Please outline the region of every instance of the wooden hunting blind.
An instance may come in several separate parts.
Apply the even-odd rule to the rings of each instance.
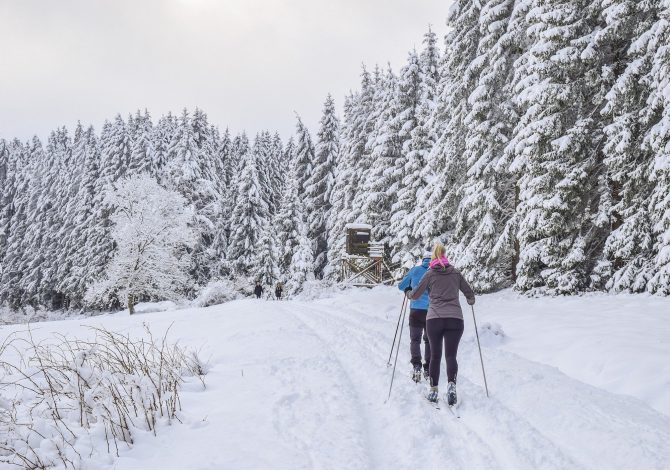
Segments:
[[[347,284],[370,287],[381,284],[393,283],[393,277],[384,256],[384,247],[383,243],[371,241],[372,226],[367,224],[347,224],[345,228],[346,234],[346,251],[342,257],[342,282]]]
[[[358,224],[348,224],[346,227],[346,252],[348,255],[369,256],[369,247],[372,227],[370,225]]]

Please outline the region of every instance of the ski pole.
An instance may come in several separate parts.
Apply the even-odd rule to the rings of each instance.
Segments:
[[[483,360],[480,343],[478,332],[475,315],[474,308],[473,304],[471,306],[476,335],[479,352],[482,370],[485,387],[487,398],[489,397],[489,393],[487,383],[484,367]]]
[[[400,311],[397,326],[395,332],[393,341],[391,349],[388,360],[387,361],[387,367],[391,367],[391,359],[396,340],[397,335],[402,315],[405,308],[405,305],[407,301],[407,298],[404,294],[402,306]]]
[[[404,320],[407,306],[407,302],[404,303],[404,308],[402,312],[402,323],[400,329],[400,333],[396,349],[396,354],[393,369],[392,377],[389,389],[389,393],[386,402],[390,399],[394,378],[398,357],[399,350],[400,348],[402,335],[404,327]]]

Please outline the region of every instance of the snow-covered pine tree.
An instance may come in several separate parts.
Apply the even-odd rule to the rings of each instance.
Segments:
[[[106,169],[106,173],[110,174],[110,181],[114,182],[126,175],[131,157],[132,149],[132,141],[129,129],[120,114],[117,114],[113,122],[108,125],[103,125],[100,141],[101,147],[101,160]]]
[[[325,101],[319,128],[311,173],[305,184],[305,198],[306,204],[309,209],[307,216],[308,230],[308,236],[313,244],[315,276],[320,279],[323,275],[323,271],[327,263],[327,224],[331,208],[331,193],[334,183],[334,167],[339,150],[339,123],[336,113],[334,101],[330,93]]]
[[[40,215],[45,228],[39,249],[43,259],[41,268],[42,274],[41,282],[42,304],[54,309],[59,309],[66,305],[63,295],[56,289],[59,281],[58,272],[59,265],[64,262],[69,264],[69,261],[63,258],[62,242],[59,231],[66,223],[66,214],[63,208],[68,202],[70,183],[76,177],[69,165],[72,157],[72,142],[66,128],[62,127],[51,133],[48,140],[46,151],[51,166],[46,185],[41,196],[40,206],[45,209]]]
[[[272,137],[270,145],[270,184],[272,189],[273,199],[273,204],[272,211],[273,215],[277,211],[283,191],[288,164],[284,159],[284,145],[278,132],[276,132]]]
[[[0,240],[1,246],[0,259],[2,267],[0,273],[0,302],[5,303],[15,310],[22,305],[21,279],[22,275],[20,268],[24,256],[30,256],[26,244],[26,234],[30,221],[28,217],[28,206],[29,198],[28,187],[30,179],[28,175],[29,167],[29,153],[22,143],[16,139],[8,144],[0,143],[0,152],[4,152],[4,162],[0,160],[0,177],[4,173],[4,178],[0,179],[3,183],[2,202],[0,209]]]
[[[349,191],[352,195],[347,199],[348,215],[348,221],[367,222],[363,213],[363,208],[366,204],[367,196],[363,189],[366,182],[369,178],[369,173],[373,162],[367,145],[373,133],[375,113],[375,97],[379,96],[376,92],[381,80],[381,74],[377,66],[372,76],[363,65],[361,77],[361,91],[352,97],[350,113],[344,115],[350,117],[351,122],[343,127],[345,144],[340,149],[346,154],[345,159],[351,162],[352,170],[349,174]]]
[[[426,187],[428,181],[433,181],[436,176],[429,162],[430,154],[437,140],[433,118],[436,109],[439,78],[439,71],[440,53],[436,45],[436,36],[430,27],[423,40],[424,47],[419,58],[421,78],[419,100],[415,115],[416,125],[410,134],[407,172],[402,184],[408,188],[407,195],[412,194],[412,208],[406,221],[411,225],[412,238],[418,246],[414,254],[419,255],[423,245],[427,241],[422,235],[422,229],[421,212],[417,204],[419,195]]]
[[[250,152],[250,146],[249,139],[244,131],[233,139],[231,150],[230,169],[231,167],[231,178],[229,182],[229,187],[232,188],[232,197],[229,203],[233,209],[237,203],[237,189],[239,184],[239,180],[243,170],[244,162],[248,152]]]
[[[153,153],[152,144],[153,124],[149,113],[146,109],[142,115],[138,109],[133,120],[134,127],[131,130],[131,138],[132,142],[130,158],[128,169],[133,174],[152,171],[154,166],[152,157]]]
[[[649,45],[655,52],[651,74],[654,86],[649,101],[651,115],[657,117],[657,120],[647,135],[645,142],[654,153],[654,162],[651,176],[654,183],[654,187],[649,202],[649,211],[651,216],[655,257],[652,276],[647,287],[650,292],[670,296],[670,0],[660,0],[660,18],[654,26],[654,37]]]
[[[464,157],[468,169],[460,192],[461,197],[455,217],[455,227],[453,241],[455,262],[477,291],[488,292],[510,284],[513,280],[514,244],[510,232],[505,230],[513,213],[514,181],[512,177],[500,163],[517,117],[510,105],[511,92],[510,88],[513,63],[520,48],[508,30],[514,4],[514,0],[489,0],[482,3],[479,21],[480,38],[476,57],[471,64],[469,72],[477,84],[468,98],[469,110],[463,121],[466,133],[463,137],[465,142]]]
[[[28,242],[28,248],[22,255],[22,261],[18,271],[22,277],[20,287],[23,300],[21,305],[46,306],[42,289],[43,270],[48,267],[44,262],[44,254],[41,250],[43,240],[47,235],[47,231],[54,229],[48,225],[46,216],[49,188],[53,180],[53,160],[49,159],[39,139],[35,136],[31,142],[29,150],[30,154],[30,177],[28,215],[29,223],[26,228],[25,238]]]
[[[313,170],[314,154],[314,148],[309,131],[302,121],[299,115],[296,115],[297,122],[296,125],[296,137],[295,160],[298,182],[298,190],[300,194],[304,194],[307,181],[311,176]]]
[[[67,308],[79,306],[83,292],[77,289],[77,277],[81,275],[75,262],[78,250],[85,244],[85,236],[86,224],[92,222],[81,217],[81,210],[91,209],[81,207],[83,196],[85,192],[82,187],[85,176],[86,157],[89,152],[88,146],[97,144],[95,140],[91,141],[92,130],[86,131],[79,122],[75,129],[69,161],[62,162],[59,174],[68,175],[60,184],[64,193],[59,196],[63,223],[57,230],[57,236],[59,247],[59,257],[56,268],[57,291],[64,295],[64,306]]]
[[[219,140],[217,148],[217,160],[218,162],[217,167],[219,170],[219,174],[218,178],[224,191],[229,187],[233,178],[232,152],[232,146],[233,144],[228,127]]]
[[[401,152],[397,115],[399,102],[396,98],[397,90],[397,78],[389,65],[375,90],[374,103],[374,110],[371,117],[373,127],[366,146],[366,150],[370,155],[372,163],[370,168],[361,184],[359,193],[366,195],[362,202],[362,219],[373,226],[372,234],[375,240],[388,244],[391,238],[390,226],[391,210],[398,184],[398,179],[395,171],[396,161],[400,158]]]
[[[267,223],[261,229],[261,233],[258,239],[257,246],[253,251],[254,259],[252,263],[256,270],[253,273],[255,280],[259,282],[263,285],[273,285],[281,276],[278,264],[278,253],[277,242],[278,240],[276,228],[271,223]]]
[[[617,291],[626,290],[636,292],[644,291],[651,275],[652,253],[651,223],[647,205],[654,185],[650,179],[653,155],[650,149],[642,143],[647,129],[645,112],[650,91],[650,81],[646,79],[652,67],[653,52],[648,46],[652,37],[651,25],[657,20],[658,8],[655,2],[623,0],[603,0],[601,8],[604,25],[594,36],[593,47],[600,53],[607,56],[607,64],[603,69],[603,80],[611,84],[602,113],[605,119],[604,128],[606,139],[603,149],[605,156],[603,163],[605,170],[603,177],[606,190],[601,201],[601,219],[611,230],[604,245],[603,258],[593,275],[597,286]]]
[[[247,149],[247,153],[243,158],[241,165],[242,170],[238,181],[236,203],[230,221],[230,236],[227,257],[231,266],[240,275],[253,275],[258,272],[260,267],[254,263],[258,261],[255,251],[260,249],[259,239],[269,222],[269,209],[263,197],[262,190],[259,186],[259,171],[257,167],[258,163],[251,149]]]
[[[263,207],[267,207],[267,212],[260,230],[257,243],[252,250],[254,255],[251,264],[255,269],[251,272],[256,280],[265,285],[272,285],[279,277],[276,242],[276,230],[270,222],[277,206],[277,198],[276,189],[277,179],[274,173],[278,171],[277,166],[278,162],[276,156],[272,153],[277,150],[273,148],[272,139],[269,132],[263,131],[256,136],[252,150],[258,171],[259,178],[258,185],[263,203]]]
[[[174,116],[170,113],[160,118],[155,126],[151,135],[150,149],[151,165],[151,174],[155,176],[160,184],[164,185],[165,177],[164,171],[168,160],[168,154],[172,137],[176,133],[177,122]]]
[[[312,250],[312,244],[308,237],[308,231],[307,224],[303,217],[299,216],[296,221],[297,235],[297,242],[291,258],[291,262],[288,273],[288,282],[284,285],[288,295],[293,295],[301,291],[307,281],[314,279],[314,254]],[[298,200],[297,203],[297,214],[304,214],[303,202]]]
[[[225,258],[228,244],[229,231],[230,231],[229,223],[233,208],[233,202],[236,189],[231,184],[233,179],[232,148],[232,142],[228,128],[218,141],[217,146],[215,159],[220,187],[219,191],[221,196],[217,213],[216,224],[214,232],[214,239],[211,248],[213,260],[212,276],[217,277],[227,274]]]
[[[232,142],[230,138],[230,134],[228,129],[225,129],[223,135],[216,126],[210,125],[211,144],[213,153],[212,158],[212,166],[216,176],[216,180],[219,185],[217,191],[221,194],[223,194],[229,179],[227,168],[228,159],[230,158],[230,153]]]
[[[340,262],[345,242],[344,233],[344,228],[350,219],[354,177],[353,174],[355,170],[354,166],[353,155],[349,150],[345,151],[345,145],[348,145],[352,122],[352,114],[354,110],[353,101],[353,95],[348,95],[344,103],[344,117],[341,128],[340,135],[341,143],[334,171],[335,180],[331,196],[331,212],[329,217],[328,234],[328,251],[327,255],[328,263],[324,271],[324,276],[330,279],[336,279],[339,271],[337,268]]]
[[[292,168],[295,158],[296,147],[294,137],[290,136],[282,152],[282,165],[281,163],[282,170],[282,174],[288,175]],[[282,186],[282,196],[284,193],[284,189]]]
[[[441,56],[440,51],[437,45],[437,37],[429,24],[428,31],[424,34],[423,41],[423,48],[420,55],[420,64],[423,81],[425,84],[424,93],[428,93],[428,98],[432,100],[434,99],[440,79],[440,72],[439,67],[441,60]]]
[[[582,56],[588,45],[586,38],[591,32],[595,7],[588,0],[554,1],[536,0],[528,15],[529,26],[528,33],[535,42],[525,54],[526,67],[518,68],[515,78],[515,99],[523,113],[508,148],[515,158],[510,169],[519,176],[519,203],[516,214],[519,226],[518,238],[520,250],[516,287],[522,290],[545,287],[556,293],[573,293],[589,287],[589,276],[597,258],[602,235],[593,223],[599,202],[598,184],[601,155],[599,149],[601,135],[595,115],[598,111],[599,69]]]
[[[440,67],[440,80],[438,87],[436,103],[432,118],[435,143],[427,156],[422,176],[427,184],[417,193],[412,232],[415,240],[428,241],[439,238],[447,245],[449,254],[454,251],[454,241],[449,238],[454,226],[454,218],[460,198],[459,192],[464,180],[465,170],[465,163],[463,159],[465,144],[463,137],[466,132],[464,120],[468,112],[467,99],[475,88],[474,78],[469,69],[476,55],[479,41],[479,22],[481,3],[477,0],[456,0],[449,11],[448,24],[452,29],[445,38],[445,50]]]
[[[105,308],[117,303],[128,306],[130,313],[134,313],[134,305],[140,300],[176,299],[186,294],[191,282],[188,272],[191,262],[188,248],[195,243],[195,235],[191,228],[194,214],[184,197],[175,191],[165,190],[149,175],[139,175],[126,178],[116,184],[114,191],[107,194],[108,204],[116,209],[111,219],[114,225],[112,233],[117,249],[104,277],[91,286],[86,294],[86,302],[94,306]]]
[[[100,156],[97,141],[93,127],[89,127],[81,137],[81,142],[75,148],[76,152],[81,154],[76,157],[81,166],[80,180],[77,194],[75,198],[74,223],[78,243],[71,255],[71,268],[67,276],[61,280],[58,288],[70,298],[70,308],[81,306],[87,287],[87,283],[91,280],[88,276],[92,270],[98,276],[105,266],[89,266],[95,261],[91,261],[90,243],[89,236],[105,229],[97,225],[105,221],[94,219],[95,210],[94,203],[96,199],[96,182],[99,177],[99,162]]]
[[[308,236],[306,218],[306,208],[301,195],[298,191],[299,180],[297,177],[298,169],[294,162],[289,168],[279,210],[272,219],[272,226],[276,234],[276,241],[275,246],[280,279],[286,283],[286,291],[289,295],[298,292],[302,287],[306,279],[314,278],[314,254],[312,250],[312,244]]]
[[[206,115],[202,110],[196,108],[192,119],[184,108],[176,132],[173,136],[168,153],[168,161],[165,172],[167,187],[179,191],[194,208],[196,215],[194,231],[198,234],[198,241],[194,248],[192,274],[197,284],[203,284],[209,279],[214,263],[213,256],[209,249],[215,237],[216,215],[220,207],[220,197],[214,161],[214,145]]]
[[[279,210],[275,215],[271,224],[274,228],[276,232],[277,264],[282,277],[284,280],[288,277],[288,273],[290,269],[292,256],[296,250],[299,239],[298,222],[303,216],[299,205],[300,199],[297,189],[298,184],[295,175],[295,170],[291,170],[288,175]]]
[[[14,156],[10,154],[10,144],[4,139],[0,139],[0,261],[3,261],[7,253],[7,245],[11,228],[12,204],[15,191],[15,181],[16,176],[13,163]],[[3,275],[7,276],[5,264],[0,262],[0,269]]]
[[[276,181],[272,173],[277,169],[273,167],[276,163],[272,153],[272,142],[269,132],[264,131],[257,134],[254,140],[252,151],[256,160],[259,174],[259,186],[263,198],[271,215],[275,212],[276,204],[276,198],[274,184]]]
[[[79,250],[78,258],[86,260],[81,273],[82,283],[88,285],[95,279],[100,279],[103,275],[114,251],[114,242],[111,235],[111,222],[110,217],[113,211],[106,199],[106,195],[113,189],[113,184],[124,170],[119,165],[119,159],[114,157],[113,147],[113,124],[107,120],[103,125],[98,143],[98,148],[93,154],[87,156],[89,169],[93,174],[87,176],[91,186],[88,190],[91,197],[89,219],[90,223],[86,224],[84,235],[85,243]],[[92,167],[95,162],[91,159],[97,160],[97,168]]]
[[[404,266],[408,267],[414,264],[415,257],[422,249],[420,241],[414,237],[414,216],[416,205],[416,197],[418,190],[424,185],[419,176],[420,172],[425,166],[425,159],[427,140],[422,131],[416,132],[416,140],[411,136],[417,128],[417,115],[422,95],[422,74],[417,51],[410,51],[407,64],[401,69],[396,96],[398,113],[395,118],[397,122],[399,144],[401,148],[400,158],[396,159],[394,171],[399,183],[396,187],[389,188],[390,193],[397,195],[392,207],[389,231],[393,234],[390,243],[393,255],[393,261],[399,262]]]

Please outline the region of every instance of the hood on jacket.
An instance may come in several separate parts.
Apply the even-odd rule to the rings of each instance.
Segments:
[[[449,274],[454,273],[455,269],[451,264],[444,265],[440,264],[436,264],[429,268],[439,274]]]

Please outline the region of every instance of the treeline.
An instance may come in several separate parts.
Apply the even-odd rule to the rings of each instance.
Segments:
[[[377,238],[388,242],[396,259],[408,263],[421,253],[424,243],[438,237],[445,242],[450,256],[480,292],[512,285],[519,290],[566,294],[587,290],[633,291],[670,295],[670,0],[458,0],[451,8],[444,51],[435,48],[435,36],[427,33],[421,52],[412,51],[398,75],[389,70],[364,71],[360,90],[347,98],[333,201],[333,236],[338,238],[342,225],[351,219],[374,224]],[[330,260],[336,257],[341,246],[333,238]]]
[[[2,263],[0,291],[0,303],[15,308],[27,305],[54,308],[76,308],[81,306],[88,287],[104,278],[116,249],[111,221],[119,205],[111,205],[108,195],[116,183],[135,175],[148,174],[162,186],[183,196],[196,214],[192,224],[197,239],[189,254],[191,285],[182,294],[189,295],[212,279],[240,276],[271,282],[276,279],[303,279],[323,269],[323,257],[314,259],[312,243],[320,233],[318,201],[322,199],[320,186],[312,180],[324,151],[315,154],[306,128],[298,121],[297,144],[291,139],[284,145],[277,134],[259,132],[251,142],[244,133],[233,137],[211,125],[203,111],[197,109],[191,115],[185,110],[179,118],[169,114],[154,123],[147,111],[124,119],[120,116],[104,124],[99,136],[89,127],[77,126],[72,136],[64,127],[52,132],[44,146],[37,137],[27,143],[0,140],[0,182],[2,189],[0,209],[0,259]],[[93,305],[100,308],[123,304],[126,300],[120,297],[105,305]],[[303,196],[308,190],[316,195],[312,198]],[[305,203],[315,208],[306,214]],[[327,145],[327,137],[318,141]]]
[[[203,111],[162,117],[155,125],[146,113],[106,123],[98,136],[91,128],[77,127],[71,137],[64,128],[52,133],[45,146],[36,138],[27,143],[0,140],[0,258],[2,262],[0,303],[11,305],[79,306],[87,285],[102,276],[114,250],[109,219],[114,207],[106,207],[102,197],[111,184],[127,175],[149,173],[164,187],[180,192],[195,209],[198,240],[192,254],[193,290],[215,278],[240,277],[290,280],[337,276],[346,222],[372,223],[376,239],[384,241],[393,260],[409,266],[436,237],[447,244],[449,255],[480,292],[511,286],[523,291],[566,294],[589,290],[670,293],[670,0],[463,0],[454,2],[448,21],[450,29],[442,48],[431,30],[397,73],[389,67],[363,69],[360,88],[345,98],[341,125],[329,96],[314,140],[299,119],[295,138],[283,144],[278,136],[262,131],[250,142],[246,135],[231,136],[210,125]]]

